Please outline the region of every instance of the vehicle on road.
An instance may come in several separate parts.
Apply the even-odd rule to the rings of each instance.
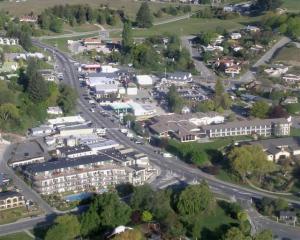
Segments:
[[[119,132],[126,134],[128,133],[128,129],[124,128],[119,130],[121,131]]]
[[[173,157],[173,155],[169,153],[163,153],[162,155],[164,156],[162,157],[169,158]]]
[[[93,113],[96,111],[94,110],[96,109],[92,108],[89,110]]]

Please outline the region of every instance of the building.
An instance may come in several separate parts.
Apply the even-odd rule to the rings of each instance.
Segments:
[[[86,47],[90,47],[90,46],[94,47],[94,46],[96,47],[102,45],[101,39],[98,37],[94,37],[92,38],[85,38],[81,40],[82,44]]]
[[[4,210],[14,208],[21,207],[25,205],[25,201],[24,196],[19,193],[20,192],[10,191],[6,191],[4,192],[0,192],[0,210]]]
[[[152,133],[160,138],[167,138],[172,137],[182,142],[195,141],[202,137],[202,133],[200,127],[205,125],[212,124],[218,124],[224,122],[224,118],[225,117],[213,112],[206,113],[186,114],[182,115],[178,114],[172,114],[159,116],[154,118],[154,124],[150,125],[150,129]]]
[[[282,159],[286,159],[299,156],[300,154],[300,138],[296,137],[287,137],[283,138],[267,139],[256,141],[250,142],[247,144],[253,145],[257,145],[261,146],[266,154],[269,161],[272,161],[277,162]]]
[[[0,36],[0,45],[18,45],[19,43],[19,39],[13,38],[1,38]]]
[[[37,22],[38,18],[36,16],[30,15],[24,15],[26,16],[21,16],[19,19],[20,22],[35,23]]]
[[[56,107],[48,107],[47,110],[47,114],[52,115],[62,115],[63,113],[62,109],[58,106],[54,106]]]
[[[105,85],[115,85],[117,88],[119,84],[119,82],[112,77],[110,77],[100,74],[90,74],[87,79],[86,82],[87,85],[92,88],[98,85],[100,86]]]
[[[75,116],[60,117],[52,119],[48,119],[48,123],[52,126],[61,126],[73,124],[79,124],[84,123],[86,122],[84,118],[79,115],[73,115]]]
[[[247,32],[251,32],[255,33],[260,31],[260,28],[259,28],[255,26],[248,25],[245,29]]]
[[[134,185],[143,184],[145,179],[151,177],[143,175],[146,172],[141,170],[145,168],[137,166],[127,167],[120,164],[111,157],[105,154],[88,156],[72,159],[60,159],[53,161],[37,164],[35,164],[24,167],[23,172],[27,179],[32,182],[33,187],[39,194],[47,194],[60,193],[68,191],[83,191],[87,190],[92,191],[100,191],[112,186],[123,183],[131,183]]]
[[[87,135],[95,133],[95,129],[93,127],[89,127],[86,125],[74,125],[76,126],[71,126],[63,127],[58,129],[58,132],[61,137],[76,136]]]
[[[282,77],[283,81],[287,84],[292,84],[299,83],[300,81],[300,75],[290,74],[284,74]]]
[[[153,85],[153,80],[151,76],[149,75],[137,75],[136,77],[136,81],[138,85],[143,87],[144,86],[149,86]]]
[[[133,83],[129,83],[126,89],[126,94],[129,96],[133,96],[137,95],[138,90],[136,85]]]
[[[285,223],[290,223],[294,225],[295,225],[298,219],[297,220],[297,216],[296,212],[292,211],[280,211],[279,215],[279,219],[282,221],[287,222]]]
[[[97,152],[102,151],[108,149],[114,149],[120,146],[120,144],[114,140],[106,139],[102,138],[104,139],[102,139],[98,141],[93,143],[89,143],[88,146],[94,153],[99,153]]]
[[[242,37],[241,33],[235,32],[234,32],[230,34],[230,38],[233,40],[237,40],[241,38],[242,38]]]
[[[281,103],[282,105],[293,104],[299,103],[298,102],[298,98],[297,97],[293,97],[289,96],[291,97],[286,97]]]
[[[83,64],[79,69],[80,72],[89,73],[96,73],[101,71],[101,65],[99,64]]]
[[[115,98],[117,97],[119,88],[118,89],[118,84],[112,83],[114,84],[102,84],[96,85],[92,87],[93,93],[97,99],[106,99]]]
[[[45,125],[41,125],[41,126],[29,129],[29,135],[34,136],[44,136],[52,134],[54,131],[54,130],[51,126]]]
[[[156,109],[153,105],[147,104],[141,104],[136,102],[130,101],[132,102],[128,102],[129,107],[130,105],[131,111],[136,118],[137,121],[145,120],[153,117],[156,115],[157,115]]]
[[[259,119],[240,121],[236,121],[223,124],[213,125],[209,125],[201,127],[207,137],[212,138],[226,137],[233,136],[253,135],[254,134],[265,137],[270,136],[286,136],[290,135],[291,119],[279,118],[277,119]]]
[[[45,161],[45,159],[43,155],[38,155],[34,157],[15,158],[14,158],[10,160],[8,165],[13,168],[21,166],[29,165],[31,164],[43,162]]]
[[[89,146],[85,145],[76,145],[78,146],[71,147],[67,146],[65,147],[61,147],[56,149],[56,155],[60,158],[77,158],[81,157],[94,155],[96,154]]]
[[[168,73],[161,79],[161,83],[164,84],[172,85],[173,84],[177,86],[180,86],[185,85],[192,82],[193,80],[192,74],[191,73],[183,72],[175,72],[173,73]]]
[[[263,71],[266,73],[270,76],[273,77],[279,77],[284,74],[288,72],[289,68],[288,66],[285,66],[281,64],[275,64],[277,65],[273,65],[269,68],[267,68]]]

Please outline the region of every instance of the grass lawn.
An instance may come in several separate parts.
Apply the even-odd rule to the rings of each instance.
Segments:
[[[50,39],[45,39],[41,41],[44,43],[50,45],[55,46],[62,51],[66,52],[70,52],[67,46],[67,41],[70,40],[78,40],[83,38],[90,37],[98,36],[100,34],[86,34],[88,35],[84,35],[75,37],[64,38]]]
[[[71,25],[65,24],[64,23],[64,28],[63,28],[65,32],[84,32],[100,30],[101,29],[97,26],[93,24],[85,23],[86,24],[77,25],[73,27],[69,26]]]
[[[300,5],[299,0],[283,0],[283,7],[288,9],[290,11],[300,11]]]
[[[211,239],[215,239],[213,238],[218,231],[217,231],[221,226],[235,224],[238,222],[230,217],[231,216],[226,215],[225,211],[219,206],[218,207],[217,205],[215,214],[211,214],[202,218],[199,218],[198,222],[199,222],[200,229],[201,235],[201,239]]]
[[[171,33],[181,35],[188,35],[200,33],[202,31],[210,31],[208,30],[214,31],[218,27],[222,27],[228,30],[231,30],[241,28],[244,18],[240,18],[232,20],[209,19],[189,18],[191,19],[186,19],[178,21],[152,27],[148,29],[135,29],[133,32],[134,37],[145,37],[158,34]]]
[[[19,233],[10,234],[8,235],[0,236],[0,240],[30,240],[34,239],[32,238],[27,234],[23,232],[19,232]]]
[[[129,0],[88,0],[84,1],[80,0],[72,0],[71,2],[68,0],[43,0],[41,5],[41,0],[33,0],[21,1],[17,3],[16,0],[11,1],[4,1],[0,2],[0,10],[8,11],[12,14],[16,16],[21,16],[29,13],[33,11],[35,14],[39,14],[41,12],[46,8],[58,5],[73,4],[71,5],[80,4],[88,4],[93,7],[99,7],[102,5],[107,5],[110,9],[122,10],[134,21],[136,13],[141,5],[141,1]],[[168,6],[172,4],[176,6],[179,4],[177,3],[167,3],[153,2],[149,2],[150,8],[153,12],[157,12],[161,7]],[[203,7],[201,6],[196,6],[191,6],[194,11]]]
[[[298,48],[295,46],[285,46],[276,53],[273,61],[276,62],[276,61],[280,62],[284,62],[286,64],[291,65],[300,66],[300,48]]]
[[[14,222],[22,218],[30,217],[30,216],[34,215],[38,215],[42,212],[38,211],[30,212],[27,212],[27,209],[24,207],[18,207],[20,208],[16,208],[5,210],[0,211],[0,225]]]
[[[292,136],[299,137],[300,135],[300,129],[298,128],[291,128],[291,132],[290,135]]]

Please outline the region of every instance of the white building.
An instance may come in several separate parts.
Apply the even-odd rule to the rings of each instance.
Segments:
[[[148,86],[153,85],[153,80],[151,76],[149,75],[138,75],[136,76],[136,80],[138,84],[138,85],[143,86]]]
[[[130,83],[127,88],[126,91],[127,95],[132,96],[138,95],[137,94],[137,92],[138,90],[136,85],[132,83]]]
[[[233,40],[237,40],[241,38],[242,37],[241,33],[235,32],[234,32],[230,34],[230,38]]]
[[[52,127],[45,125],[41,125],[41,126],[29,129],[29,135],[34,136],[39,136],[50,135],[54,131]]]
[[[76,115],[74,116],[60,117],[52,119],[50,119],[49,118],[48,123],[53,126],[54,125],[72,124],[80,123],[84,123],[86,122],[84,118],[79,115]]]
[[[98,153],[96,152],[104,150],[109,149],[116,148],[120,146],[121,145],[117,142],[113,140],[107,139],[103,139],[94,143],[88,144],[89,147],[94,153]]]
[[[151,105],[147,104],[141,104],[134,102],[128,102],[128,104],[131,108],[133,113],[137,120],[144,120],[152,117],[156,115],[157,115],[157,113],[155,107]]]
[[[58,106],[54,106],[56,107],[48,107],[47,110],[47,114],[54,115],[61,115],[63,114],[62,109]]]

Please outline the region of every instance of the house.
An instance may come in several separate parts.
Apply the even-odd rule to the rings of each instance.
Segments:
[[[238,52],[244,49],[242,46],[240,46],[236,45],[238,46],[233,46],[231,47],[234,52]]]
[[[25,200],[23,195],[18,192],[12,191],[3,191],[5,192],[0,192],[0,210],[4,210],[14,208],[21,207],[25,205]]]
[[[21,16],[19,19],[20,22],[35,23],[37,22],[38,18],[36,16],[30,15],[24,15],[26,16]]]
[[[129,96],[133,96],[137,95],[138,90],[136,85],[133,83],[129,83],[126,89],[126,94]]]
[[[54,106],[56,107],[48,107],[47,110],[47,114],[52,115],[62,115],[63,113],[62,109],[58,106]]]
[[[291,224],[295,225],[298,219],[297,220],[297,216],[296,212],[292,211],[280,211],[279,215],[279,219],[283,221],[289,223],[293,223]]]
[[[296,97],[287,97],[280,103],[283,105],[290,104],[294,104],[298,103],[298,98]]]
[[[167,73],[161,80],[161,84],[166,84],[170,85],[175,84],[173,85],[180,86],[185,85],[192,82],[193,80],[192,74],[187,72],[176,72],[172,73]]]
[[[278,77],[288,72],[289,68],[288,66],[284,66],[283,64],[277,64],[273,65],[269,68],[267,68],[263,71],[266,73],[270,76],[273,77]]]
[[[98,37],[94,37],[92,38],[85,38],[81,40],[82,44],[86,47],[93,46],[98,46],[102,44],[102,42],[100,38]]]
[[[223,52],[224,48],[222,46],[214,45],[208,45],[207,47],[203,46],[202,47],[205,52],[219,51]]]
[[[153,85],[153,80],[151,76],[149,75],[137,75],[136,77],[136,81],[139,86],[149,86]]]
[[[33,158],[33,156],[24,157],[20,158],[13,158],[10,160],[8,165],[13,168],[21,166],[29,165],[31,164],[43,162],[45,161],[45,157],[41,154],[36,154]]]
[[[235,121],[222,124],[201,126],[201,128],[206,136],[210,138],[214,138],[234,136],[242,136],[255,134],[261,136],[267,137],[268,136],[286,136],[290,135],[290,130],[292,123],[290,118],[287,119],[283,118],[278,118],[276,119],[258,119],[239,121]]]
[[[283,81],[287,84],[294,84],[300,82],[300,75],[290,74],[284,74],[282,77]]]
[[[82,64],[80,68],[79,66],[79,72],[90,73],[96,73],[101,71],[101,65],[99,64]]]
[[[247,144],[253,145],[257,145],[261,146],[266,154],[269,161],[277,162],[282,159],[287,159],[292,157],[296,157],[300,155],[300,138],[296,137],[283,137],[285,138],[266,139],[250,142]]]
[[[235,11],[235,9],[234,5],[226,5],[223,7],[223,11],[229,13],[230,13]]]
[[[233,66],[228,67],[225,69],[225,73],[231,75],[232,75],[233,78],[234,76],[240,74],[241,68],[241,67],[237,65],[233,65]]]
[[[251,32],[255,33],[260,31],[260,28],[259,28],[255,26],[248,25],[245,29],[247,32]]]
[[[18,63],[16,62],[6,62],[8,61],[4,62],[0,68],[0,73],[8,73],[15,72],[19,67]]]
[[[230,38],[233,40],[237,40],[241,38],[242,37],[241,33],[235,32],[234,32],[230,34]]]

